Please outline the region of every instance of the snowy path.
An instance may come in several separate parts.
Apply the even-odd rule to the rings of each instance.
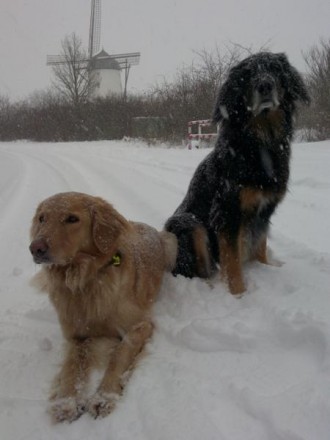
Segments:
[[[0,249],[0,438],[4,440],[102,439],[127,440],[171,440],[330,440],[330,236],[328,229],[330,214],[330,142],[294,145],[290,192],[273,219],[271,246],[274,258],[283,262],[281,267],[267,267],[257,264],[249,264],[244,270],[249,292],[240,300],[233,298],[218,279],[213,280],[213,288],[201,281],[167,276],[154,312],[157,328],[148,348],[148,354],[139,365],[127,386],[125,394],[112,415],[102,421],[94,421],[87,415],[70,425],[51,426],[45,410],[49,383],[59,363],[62,338],[56,317],[46,297],[37,293],[27,283],[36,270],[28,251],[30,222],[36,206],[44,198],[56,192],[76,190],[104,197],[128,218],[143,221],[160,228],[182,199],[194,169],[207,152],[145,147],[121,142],[58,144],[20,143],[0,143],[0,228],[2,245]]]

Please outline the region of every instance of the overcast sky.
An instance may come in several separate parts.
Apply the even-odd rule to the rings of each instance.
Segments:
[[[102,0],[102,22],[101,45],[108,52],[115,53],[141,51],[140,65],[132,68],[129,83],[129,90],[136,92],[145,90],[151,85],[165,77],[171,79],[178,68],[185,64],[190,64],[196,56],[193,51],[211,50],[216,46],[223,48],[232,42],[257,49],[266,44],[273,51],[285,51],[292,62],[300,71],[305,69],[302,53],[323,38],[330,39],[330,0],[167,0]],[[46,65],[46,55],[59,53],[60,43],[65,35],[76,31],[87,48],[89,30],[90,0],[0,0],[0,95],[6,95],[14,99],[26,96],[38,89],[44,89],[51,84],[51,71]]]

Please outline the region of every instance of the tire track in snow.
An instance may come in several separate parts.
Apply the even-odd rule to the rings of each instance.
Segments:
[[[60,330],[46,298],[33,293],[25,278],[2,276],[1,295],[0,369],[2,377],[0,407],[1,432],[9,439],[77,438],[114,437],[120,432],[123,438],[156,438],[160,432],[164,438],[251,439],[308,439],[329,440],[329,392],[330,340],[328,279],[329,275],[329,252],[318,253],[313,246],[305,246],[297,233],[287,229],[291,222],[305,234],[309,223],[313,229],[313,236],[321,235],[325,243],[327,238],[309,218],[292,219],[290,199],[283,204],[274,222],[275,232],[271,241],[279,258],[285,262],[281,268],[250,264],[243,269],[248,281],[248,292],[239,300],[231,297],[222,282],[215,280],[213,290],[201,280],[167,277],[155,310],[156,327],[154,336],[148,345],[148,354],[131,378],[121,403],[109,419],[94,424],[86,415],[70,426],[52,427],[45,415],[47,389],[60,357]],[[33,205],[51,191],[81,190],[104,196],[135,218],[142,214],[153,224],[169,214],[171,204],[186,188],[182,182],[188,178],[188,174],[176,178],[174,173],[158,171],[158,160],[166,159],[165,152],[149,153],[147,149],[141,150],[141,160],[134,166],[134,148],[111,151],[89,145],[52,146],[19,144],[9,146],[17,157],[8,159],[9,172],[0,177],[4,187],[2,207],[9,204],[2,246],[4,271],[10,271],[24,253],[29,260],[23,268],[29,276],[34,272],[25,241],[23,250],[21,244]],[[180,162],[184,156],[179,151],[168,160]],[[195,160],[187,160],[187,170],[194,166]]]
[[[29,239],[29,231],[32,217],[38,203],[47,196],[49,196],[49,186],[53,187],[55,192],[66,190],[70,189],[70,183],[65,174],[61,171],[62,163],[57,166],[52,163],[53,159],[47,159],[47,155],[42,156],[37,154],[31,154],[27,145],[22,148],[16,148],[12,150],[0,150],[0,155],[2,163],[6,163],[5,171],[0,178],[1,192],[1,198],[0,200],[2,215],[0,219],[0,230],[4,239],[0,251],[0,257],[1,261],[14,261],[15,265],[8,270],[3,264],[0,269],[0,274],[5,277],[12,277],[12,283],[14,287],[16,278],[23,274],[23,268],[32,264],[28,249]],[[19,228],[13,228],[13,224],[17,223],[16,219],[19,219]]]
[[[166,208],[162,210],[162,205],[159,205],[159,201],[166,197],[167,203],[169,199],[173,200],[173,207],[178,201],[177,188],[158,177],[156,172],[145,171],[149,167],[144,167],[141,162],[139,167],[135,168],[130,164],[127,163],[126,158],[122,160],[121,159],[105,156],[101,158],[96,155],[88,155],[88,163],[81,154],[78,161],[72,154],[68,154],[65,158],[67,164],[69,164],[89,181],[93,182],[93,189],[90,188],[89,192],[94,195],[98,195],[103,197],[113,204],[122,213],[127,217],[133,220],[138,220],[151,223],[158,228],[162,226],[168,215],[168,211]],[[74,190],[81,191],[79,184]],[[130,184],[133,181],[135,185]]]
[[[25,173],[26,175],[26,168],[22,160],[7,152],[0,151],[1,161],[2,165],[5,164],[4,169],[0,178],[0,186],[1,190],[0,195],[0,202],[2,209],[2,214],[0,220],[1,228],[5,226],[7,220],[12,218],[12,212],[14,207],[16,196],[21,193],[21,188],[23,187],[26,180]]]
[[[38,150],[27,145],[15,152],[18,157],[26,157],[26,161],[29,165],[29,158],[33,160],[34,166],[30,162],[29,184],[36,196],[36,204],[44,198],[50,195],[49,190],[50,186],[54,188],[53,193],[74,190],[102,196],[111,202],[127,216],[133,219],[142,217],[142,221],[157,223],[157,227],[161,227],[169,214],[168,205],[172,205],[174,210],[185,193],[193,170],[191,167],[181,164],[172,163],[162,156],[164,152],[161,151],[161,158],[155,157],[151,154],[145,156],[145,160],[141,160],[139,156],[139,149],[133,150],[133,158],[129,156],[131,149],[127,150],[118,147],[102,149],[99,145],[95,148],[88,145],[73,144],[69,147],[62,145],[50,145],[38,144]],[[175,177],[179,172],[179,179],[169,178],[169,171]],[[135,178],[139,184],[134,186],[129,183]],[[167,201],[164,207],[158,201]],[[47,185],[42,185],[43,181],[47,182]],[[46,193],[44,186],[48,189]],[[93,186],[89,183],[93,181]],[[158,210],[154,207],[158,205]]]
[[[0,260],[13,262],[11,266],[2,264],[0,267],[0,275],[2,279],[10,278],[13,285],[2,293],[3,298],[12,296],[17,294],[16,290],[14,286],[19,276],[23,274],[23,268],[29,260],[28,243],[29,227],[33,210],[31,206],[29,192],[29,165],[23,158],[16,154],[8,151],[0,150],[1,163],[5,162],[6,166],[0,178],[1,192],[1,207],[0,230],[2,238],[2,245],[0,249]],[[17,227],[17,219],[19,219],[19,227]]]

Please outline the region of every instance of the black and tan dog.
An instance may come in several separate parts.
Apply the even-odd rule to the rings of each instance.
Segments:
[[[228,77],[219,92],[213,116],[215,123],[221,122],[220,132],[215,148],[199,165],[192,179],[186,197],[166,224],[164,228],[176,234],[180,246],[176,266],[173,273],[191,277],[195,276],[210,277],[219,261],[222,270],[222,274],[227,281],[232,294],[241,294],[245,289],[242,272],[242,262],[247,259],[254,259],[267,264],[266,242],[271,217],[279,203],[286,194],[289,176],[290,147],[293,131],[292,122],[297,100],[308,104],[309,98],[302,79],[298,73],[289,63],[285,55],[262,52],[247,58],[231,69]]]

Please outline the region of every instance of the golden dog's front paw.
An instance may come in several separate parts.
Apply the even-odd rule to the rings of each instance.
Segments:
[[[85,405],[81,402],[77,401],[77,399],[73,397],[67,397],[63,398],[60,398],[53,401],[49,404],[48,412],[50,415],[53,423],[57,423],[66,421],[71,422],[77,419],[84,413],[85,409]]]
[[[120,396],[115,393],[107,393],[99,391],[89,400],[87,408],[92,417],[97,418],[102,418],[110,414],[113,410]]]

